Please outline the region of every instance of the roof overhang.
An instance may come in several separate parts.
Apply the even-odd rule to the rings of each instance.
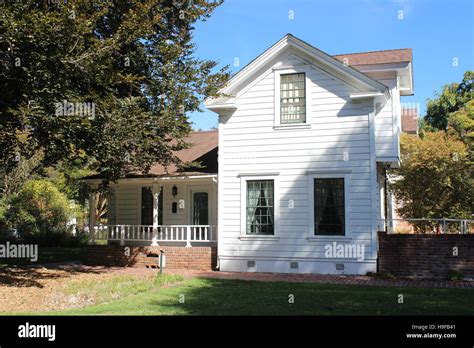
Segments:
[[[400,94],[404,96],[414,95],[414,91],[413,70],[411,61],[406,61],[404,62],[377,64],[358,65],[354,67],[358,70],[366,74],[377,73],[392,72],[398,77]]]
[[[172,176],[148,177],[120,178],[113,182],[114,185],[121,184],[130,183],[137,184],[144,183],[144,184],[168,182],[196,181],[203,180],[210,181],[208,180],[215,181],[219,174],[205,174],[207,175],[178,176],[180,175]],[[91,186],[97,186],[101,184],[104,180],[99,178],[89,179],[81,179]]]
[[[288,33],[280,40],[252,61],[231,78],[228,84],[219,93],[230,96],[234,96],[254,79],[257,74],[264,72],[279,62],[278,56],[287,52],[295,53],[309,63],[352,86],[357,90],[361,92],[376,93],[385,93],[388,89],[386,86],[360,71],[344,64],[340,61],[330,55],[299,39]],[[233,106],[232,97],[223,97],[215,99],[209,97],[204,103],[207,108],[213,111],[226,110]]]

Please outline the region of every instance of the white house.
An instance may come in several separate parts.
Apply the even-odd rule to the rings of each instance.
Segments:
[[[219,131],[196,132],[189,136],[195,150],[185,150],[179,154],[184,161],[205,160],[207,165],[198,171],[180,171],[175,168],[154,167],[150,174],[122,179],[112,185],[113,192],[109,200],[109,225],[96,228],[98,232],[106,230],[108,242],[186,245],[217,245],[218,266],[221,271],[236,271],[364,274],[376,270],[377,250],[377,231],[382,228],[379,221],[385,217],[385,169],[399,165],[399,137],[401,126],[400,96],[413,94],[412,61],[411,49],[379,51],[332,56],[293,36],[288,34],[256,58],[233,77],[222,91],[227,97],[205,101],[205,106],[219,115]]]

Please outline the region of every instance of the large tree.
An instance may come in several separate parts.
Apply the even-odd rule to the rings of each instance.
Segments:
[[[436,97],[427,101],[427,110],[424,121],[430,130],[447,130],[450,114],[465,106],[469,101],[474,99],[474,71],[465,71],[462,82],[460,83],[453,83],[445,85],[440,93],[436,93]]]
[[[218,69],[216,61],[196,59],[192,35],[194,23],[207,19],[221,1],[196,0],[192,1],[151,0],[95,1],[86,0],[66,1],[48,1],[27,0],[2,2],[0,18],[0,83],[2,90],[0,101],[0,145],[1,169],[7,174],[15,170],[22,159],[41,153],[41,166],[45,167],[71,158],[87,161],[107,178],[116,179],[131,170],[146,172],[154,162],[170,163],[177,160],[171,153],[187,145],[182,141],[191,128],[186,114],[197,110],[205,97],[216,96],[229,77],[226,67]],[[79,108],[84,103],[90,107],[88,114]]]
[[[468,180],[470,169],[467,146],[455,136],[450,135],[443,131],[436,132],[425,132],[421,138],[405,134],[402,134],[401,140],[402,166],[394,172],[399,176],[390,187],[393,191],[397,199],[404,202],[398,211],[404,218],[434,218],[447,217],[470,218],[474,207],[474,190],[472,185]]]

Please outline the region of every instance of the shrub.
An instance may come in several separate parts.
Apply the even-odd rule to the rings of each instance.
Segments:
[[[72,236],[71,230],[66,226],[73,214],[69,201],[66,196],[59,191],[51,182],[44,180],[33,180],[26,183],[20,191],[18,195],[11,200],[11,205],[9,211],[9,219],[16,228],[18,233],[18,237],[22,242],[39,244],[43,246],[59,246],[70,236]]]
[[[464,276],[462,272],[455,270],[449,270],[447,277],[448,280],[456,281],[457,280],[463,280],[464,278]]]

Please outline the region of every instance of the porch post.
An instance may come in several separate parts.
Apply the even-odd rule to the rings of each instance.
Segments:
[[[160,188],[159,190],[159,185],[154,184],[152,187],[153,203],[153,231],[152,246],[157,246],[159,245],[157,240],[158,228],[158,204],[159,194]]]
[[[191,233],[192,229],[190,225],[186,226],[186,247],[191,247]]]
[[[95,192],[91,192],[89,196],[89,229],[90,239],[93,244],[95,243],[95,234],[96,216],[95,211],[96,213],[96,205],[97,205]]]

